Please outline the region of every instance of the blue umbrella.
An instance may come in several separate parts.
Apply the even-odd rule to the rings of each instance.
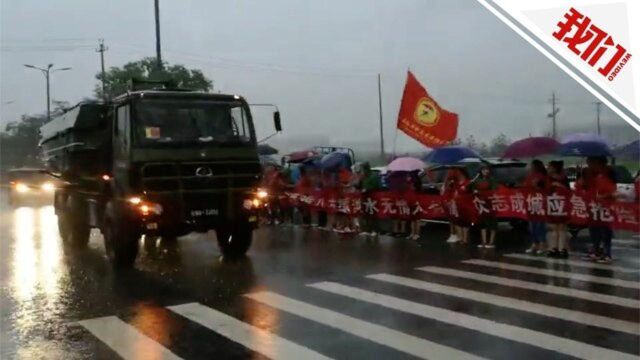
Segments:
[[[581,142],[598,142],[609,145],[608,144],[607,140],[603,137],[599,135],[591,133],[575,133],[567,135],[562,139],[561,143],[566,144],[566,143]]]
[[[613,156],[608,145],[599,141],[574,141],[562,144],[559,150],[559,154],[565,156],[585,157],[594,156]]]
[[[631,160],[635,160],[636,161],[640,160],[640,140],[637,140],[618,148],[613,151],[616,158]]]
[[[338,152],[333,152],[323,156],[320,160],[320,167],[323,169],[339,169],[345,167],[350,167],[350,159],[348,155],[344,153]]]
[[[465,158],[480,158],[480,155],[473,150],[467,147],[463,146],[445,146],[447,147],[436,148],[426,155],[423,159],[424,162],[434,164],[453,164]]]

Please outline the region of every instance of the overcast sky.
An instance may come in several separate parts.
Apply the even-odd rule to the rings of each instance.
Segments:
[[[561,134],[579,125],[595,127],[595,98],[566,75],[474,0],[445,1],[417,0],[352,0],[348,1],[254,0],[161,0],[162,47],[164,60],[200,69],[213,80],[216,91],[242,94],[251,102],[270,102],[280,106],[285,128],[281,140],[307,138],[311,135],[327,138],[335,143],[366,142],[376,143],[378,134],[377,73],[382,73],[385,139],[389,148],[393,147],[396,118],[407,69],[411,69],[440,105],[460,115],[459,137],[464,138],[470,134],[487,141],[501,131],[513,138],[542,134],[550,130],[549,114],[551,91],[555,90],[559,99],[559,129]],[[91,95],[96,82],[94,76],[100,65],[96,50],[98,38],[104,38],[109,49],[106,55],[107,66],[120,66],[127,62],[155,54],[154,39],[153,0],[62,0],[45,2],[40,0],[1,1],[0,12],[1,46],[0,78],[1,121],[3,125],[25,113],[43,112],[45,108],[45,88],[42,73],[22,67],[24,63],[44,66],[48,63],[74,70],[52,74],[52,99],[74,102]],[[269,135],[272,124],[265,111],[256,111],[259,137]],[[397,148],[401,151],[417,149],[419,144],[398,133]],[[624,124],[622,120],[605,107],[602,116],[604,124]]]

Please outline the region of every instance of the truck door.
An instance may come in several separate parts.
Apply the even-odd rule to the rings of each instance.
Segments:
[[[130,106],[126,104],[117,107],[114,115],[113,138],[113,174],[115,189],[118,194],[124,194],[126,185],[129,181],[129,172],[130,166],[129,159],[131,142],[130,119]]]

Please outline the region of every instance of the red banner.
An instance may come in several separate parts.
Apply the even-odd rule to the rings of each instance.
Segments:
[[[432,148],[444,146],[448,144],[456,138],[458,125],[458,115],[448,111],[440,107],[437,102],[433,99],[410,71],[408,71],[407,80],[404,90],[400,109],[398,117],[397,128],[413,138],[427,146]]]
[[[457,223],[472,224],[486,216],[504,219],[536,220],[552,223],[565,223],[578,226],[605,225],[618,229],[640,232],[640,207],[639,203],[614,201],[605,202],[596,201],[591,195],[568,191],[546,194],[538,192],[530,192],[519,189],[501,188],[497,190],[468,194],[463,194],[453,197],[407,192],[377,191],[368,193],[354,192],[340,192],[333,190],[316,190],[303,193],[289,192],[284,194],[282,204],[309,208],[334,213],[343,213],[351,216],[368,215],[382,219],[400,219],[404,220],[425,219],[436,219],[449,220]]]

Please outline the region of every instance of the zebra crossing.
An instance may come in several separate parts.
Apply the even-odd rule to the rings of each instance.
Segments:
[[[507,254],[496,260],[470,259],[449,266],[429,265],[409,270],[399,274],[377,273],[336,281],[332,280],[303,284],[289,291],[266,289],[247,293],[242,296],[249,307],[265,307],[289,319],[301,333],[311,326],[321,327],[324,336],[349,343],[349,339],[358,339],[357,344],[384,348],[400,358],[445,359],[479,359],[502,358],[518,355],[522,358],[548,356],[556,358],[609,359],[637,359],[640,354],[640,286],[637,269],[567,260],[538,258],[520,254]],[[275,359],[315,359],[352,358],[348,347],[342,355],[330,352],[313,341],[303,341],[277,326],[271,326],[241,318],[198,302],[191,302],[165,307],[171,315],[196,324],[263,357]],[[79,321],[75,323],[124,359],[176,359],[187,358],[173,343],[154,339],[142,330],[114,315]],[[476,347],[471,345],[486,342],[499,344],[503,352],[493,353],[490,346]],[[356,304],[366,310],[357,314],[344,304]],[[550,324],[549,328],[527,324],[528,319]],[[435,326],[442,326],[442,335],[429,330]],[[518,292],[536,293],[534,297],[517,296]],[[461,341],[445,334],[460,334]],[[208,343],[195,343],[195,347],[206,347]],[[575,329],[565,332],[554,329],[558,328]],[[608,285],[604,288],[583,285]],[[482,311],[471,310],[477,306],[482,307]],[[226,358],[221,348],[220,358]],[[508,316],[494,316],[501,312]]]

